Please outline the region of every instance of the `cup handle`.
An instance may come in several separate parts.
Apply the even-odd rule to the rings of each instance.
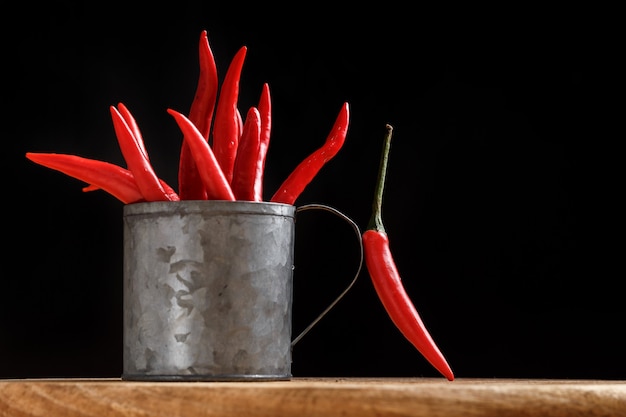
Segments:
[[[361,232],[357,224],[350,218],[335,208],[321,204],[308,204],[296,208],[296,213],[309,210],[314,210],[316,209],[328,211],[336,215],[349,223],[356,233],[358,239],[360,251],[360,259],[357,271],[350,283],[331,304],[296,337],[291,343],[291,348],[307,333],[337,304],[353,286],[361,272],[364,256],[364,250],[363,248]]]

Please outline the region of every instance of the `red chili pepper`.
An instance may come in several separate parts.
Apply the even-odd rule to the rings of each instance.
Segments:
[[[300,163],[281,185],[269,201],[288,204],[293,204],[305,188],[325,164],[335,156],[344,144],[347,132],[349,121],[349,106],[346,101],[342,107],[338,116],[324,144]]]
[[[382,199],[392,132],[392,127],[388,124],[379,171],[372,213],[367,229],[363,234],[364,254],[367,268],[376,291],[383,305],[392,321],[405,337],[436,369],[450,381],[454,379],[453,373],[445,358],[431,337],[405,289],[390,249],[389,240],[382,221]]]
[[[132,130],[126,122],[121,114],[114,106],[110,106],[111,113],[115,130],[119,145],[129,170],[133,173],[138,187],[146,201],[172,201],[178,200],[178,196],[174,196],[170,194],[163,188],[159,179],[153,169],[142,146],[134,135]]]
[[[147,153],[141,132],[135,119],[126,106],[122,103],[118,103],[118,110],[132,132],[134,138],[137,146],[141,151],[144,158],[149,161],[149,157]]]
[[[217,105],[213,130],[213,151],[218,162],[229,184],[232,180],[234,166],[241,129],[242,121],[237,105],[239,92],[239,84],[243,65],[247,51],[247,47],[243,46],[234,57],[228,69],[222,84],[221,90]]]
[[[136,183],[133,175],[129,170],[114,164],[98,160],[90,159],[74,155],[50,153],[37,153],[29,152],[25,154],[28,159],[38,164],[58,171],[82,181],[90,185],[82,189],[85,191],[91,191],[95,189],[101,189],[109,193],[125,204],[140,202],[145,200]]]
[[[258,109],[261,121],[261,129],[260,134],[258,163],[259,167],[257,170],[257,177],[255,181],[255,187],[258,188],[258,193],[262,200],[263,192],[263,186],[266,158],[269,146],[271,133],[271,125],[272,121],[271,116],[271,99],[269,85],[264,83],[258,105]]]
[[[172,115],[183,133],[185,139],[189,144],[193,156],[197,166],[200,167],[199,174],[206,190],[208,199],[225,200],[235,200],[232,190],[211,148],[195,125],[184,115],[171,109],[167,109],[168,113]]]
[[[146,150],[142,135],[137,123],[134,117],[123,103],[118,103],[118,110],[132,131],[138,148],[142,151],[142,155],[149,164],[149,156]],[[163,180],[159,178],[159,182],[165,193],[169,201],[179,201],[180,197],[172,187]],[[90,191],[89,187],[84,191]]]
[[[189,113],[189,118],[202,134],[208,143],[218,88],[218,79],[215,61],[208,41],[207,30],[201,32],[199,47],[199,61],[200,71],[195,95]],[[183,140],[180,157],[178,178],[180,199],[201,200],[207,198],[203,183],[199,175],[198,170],[188,145],[187,141]]]
[[[259,162],[261,131],[261,117],[257,108],[251,107],[247,113],[239,144],[235,162],[231,187],[237,200],[254,201],[262,201],[262,190],[258,178],[262,177],[261,166]]]

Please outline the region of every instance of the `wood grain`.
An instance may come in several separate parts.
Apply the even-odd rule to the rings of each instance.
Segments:
[[[356,417],[379,416],[427,416],[431,417],[458,416],[529,416],[568,416],[613,417],[626,416],[626,381],[565,380],[460,379],[451,382],[444,379],[416,378],[295,378],[289,381],[255,382],[134,382],[115,379],[38,379],[0,380],[0,416],[23,417],[123,416],[188,417],[213,416],[352,416]]]

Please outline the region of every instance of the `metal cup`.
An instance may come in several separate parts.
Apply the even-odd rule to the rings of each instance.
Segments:
[[[152,202],[124,205],[124,315],[123,380],[207,380],[211,381],[286,380],[291,378],[291,353],[292,303],[295,206],[265,202],[225,201],[187,201],[175,202]]]

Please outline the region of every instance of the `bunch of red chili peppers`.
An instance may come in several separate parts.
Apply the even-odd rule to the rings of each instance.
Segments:
[[[64,173],[88,184],[83,191],[104,190],[126,204],[153,201],[203,200],[207,199],[228,200],[263,201],[263,178],[271,128],[271,104],[269,86],[264,83],[258,106],[249,108],[244,119],[238,109],[239,82],[247,50],[244,46],[236,53],[227,71],[218,97],[218,78],[214,58],[208,42],[207,32],[203,31],[200,36],[199,53],[200,71],[196,93],[188,116],[171,109],[166,110],[175,120],[184,135],[180,156],[178,176],[179,193],[156,175],[152,166],[138,125],[131,113],[122,103],[110,107],[115,133],[128,168],[106,162],[67,154],[26,152],[27,158],[41,165]],[[382,223],[382,199],[392,128],[388,125],[383,149],[371,219],[362,237],[366,265],[379,298],[397,328],[436,369],[450,381],[454,376],[447,362],[429,334],[403,286],[389,247],[389,241]],[[344,144],[349,121],[349,105],[345,102],[324,144],[300,163],[285,180],[271,198],[271,202],[292,204],[325,164],[335,156]]]
[[[127,168],[106,162],[67,154],[28,152],[26,157],[36,163],[61,172],[87,183],[83,191],[104,190],[126,204],[153,201],[205,200],[205,199],[263,201],[263,178],[271,128],[271,101],[268,83],[264,84],[258,105],[251,107],[243,118],[238,108],[239,85],[247,48],[242,46],[228,66],[218,99],[218,79],[215,61],[208,41],[207,32],[202,30],[199,46],[200,71],[196,92],[188,116],[171,109],[166,110],[173,116],[184,136],[180,155],[177,192],[156,174],[151,164],[138,124],[129,110],[121,103],[110,107],[115,133]],[[336,155],[344,143],[349,122],[349,105],[344,103],[325,143],[301,162],[285,180],[271,198],[271,202],[292,204],[324,165]]]

